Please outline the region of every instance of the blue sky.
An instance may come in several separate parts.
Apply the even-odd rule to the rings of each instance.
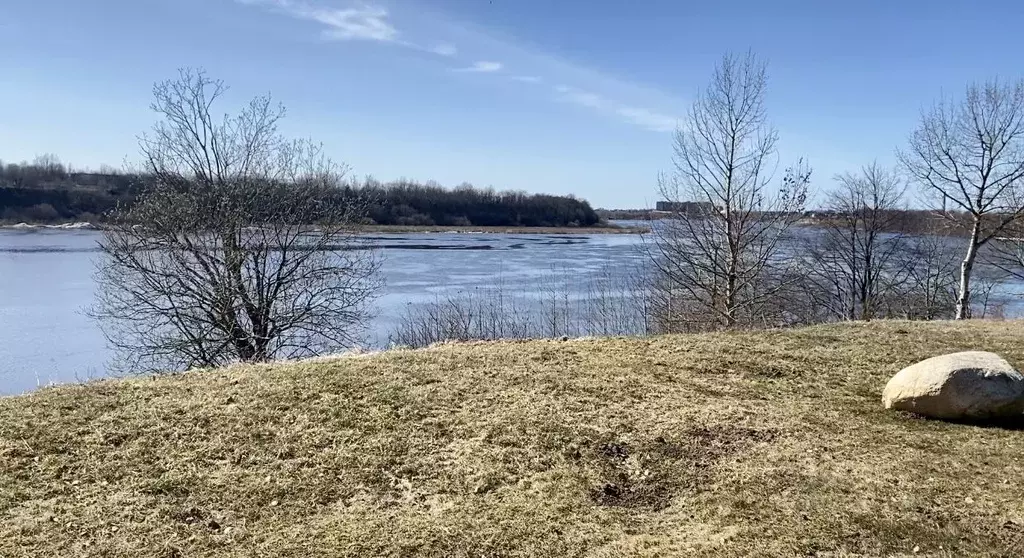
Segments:
[[[1021,78],[1024,6],[1017,2],[919,1],[778,1],[688,2],[680,0],[381,0],[4,0],[0,13],[0,160],[18,161],[49,152],[78,167],[118,166],[137,155],[136,137],[154,122],[148,107],[153,82],[174,76],[178,66],[202,67],[231,86],[223,110],[266,91],[289,108],[283,132],[322,141],[333,158],[347,163],[356,176],[397,177],[579,195],[602,207],[652,206],[657,173],[670,167],[671,131],[724,52],[751,49],[770,63],[768,113],[780,132],[780,164],[805,157],[814,169],[815,189],[828,190],[833,175],[876,160],[888,164],[913,127],[921,109],[943,94],[957,94],[972,80]]]

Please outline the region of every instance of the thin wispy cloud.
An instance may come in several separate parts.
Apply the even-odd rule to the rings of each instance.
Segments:
[[[620,106],[615,109],[616,113],[628,121],[656,132],[671,132],[676,130],[679,124],[679,118],[659,113],[643,108],[624,106]]]
[[[450,57],[454,56],[458,54],[457,48],[453,45],[449,43],[441,43],[428,50],[433,53],[441,56]]]
[[[560,89],[553,89],[552,98],[566,105],[567,109],[573,105],[586,109],[603,118],[612,119],[656,133],[663,133],[675,130],[678,119],[676,112],[689,104],[686,100],[643,84],[624,79],[565,60],[546,52],[527,47],[514,37],[501,31],[464,21],[456,21],[449,18],[435,17],[428,22],[433,31],[444,34],[445,39],[464,45],[471,45],[475,52],[486,52],[487,56],[504,62],[507,69],[502,76],[510,86],[515,82],[560,85]]]
[[[455,69],[456,72],[479,73],[493,73],[502,70],[503,66],[502,62],[488,61],[478,61],[468,67]]]
[[[321,32],[326,39],[343,41],[360,40],[383,42],[399,42],[399,32],[389,21],[389,12],[382,7],[369,5],[345,8],[329,8],[292,0],[236,0],[240,3],[250,5],[262,5],[296,18],[320,23],[325,27]]]
[[[313,19],[329,27],[324,33],[326,38],[341,40],[369,40],[387,42],[392,42],[398,39],[398,30],[387,21],[388,13],[385,9],[373,7],[364,7],[353,9],[316,9],[308,13]]]
[[[592,92],[580,91],[564,85],[559,85],[554,88],[559,95],[559,98],[566,101],[582,106],[599,110],[612,110],[610,101]]]
[[[594,110],[608,115],[612,115],[631,123],[656,132],[669,132],[676,129],[678,118],[645,108],[626,105],[592,92],[579,90],[565,85],[558,85],[553,88],[560,100]]]
[[[498,39],[492,30],[483,30],[418,13],[415,21],[400,19],[403,23],[411,23],[415,41],[411,39],[392,22],[390,11],[379,5],[353,2],[341,7],[328,7],[319,0],[235,0],[242,4],[260,6],[294,18],[318,23],[322,26],[320,33],[325,39],[339,41],[368,41],[400,46],[451,59],[458,58],[460,50],[454,43],[473,45],[473,51],[513,62],[507,73],[505,63],[492,60],[479,60],[466,67],[454,68],[453,73],[501,74],[503,79],[528,84],[563,83],[553,87],[555,99],[655,132],[669,132],[676,128],[678,118],[661,109],[670,106],[681,106],[680,101],[672,96],[575,65],[545,54],[524,49],[510,38]]]

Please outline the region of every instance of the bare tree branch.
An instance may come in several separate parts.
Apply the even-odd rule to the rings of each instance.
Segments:
[[[779,134],[767,122],[764,103],[767,81],[765,65],[749,52],[745,57],[725,56],[715,71],[710,84],[698,98],[674,138],[674,172],[659,179],[660,195],[678,207],[672,218],[663,220],[655,228],[650,254],[663,279],[656,284],[668,291],[661,300],[686,299],[672,306],[674,312],[682,306],[699,315],[695,320],[670,318],[673,323],[690,323],[692,327],[730,327],[764,317],[763,305],[783,288],[783,283],[771,279],[784,276],[779,271],[780,244],[792,224],[800,218],[807,195],[810,171],[800,163],[787,170],[778,194],[769,193],[777,163],[776,146]]]
[[[379,261],[373,248],[349,232],[365,211],[365,201],[344,194],[340,187],[344,170],[325,156],[320,146],[307,141],[288,141],[277,135],[276,126],[284,110],[273,106],[269,97],[257,97],[237,115],[214,120],[212,108],[225,89],[221,82],[208,79],[202,71],[182,70],[178,79],[155,86],[153,108],[161,117],[151,135],[140,138],[147,189],[134,205],[117,209],[100,245],[104,256],[98,264],[98,298],[93,312],[127,372],[216,366],[235,361],[254,362],[319,354],[353,345],[378,285]]]
[[[862,320],[888,316],[883,309],[884,303],[909,280],[909,268],[901,257],[908,249],[908,240],[898,229],[906,185],[896,172],[873,163],[856,174],[847,173],[836,177],[836,187],[827,197],[819,233],[810,238],[805,250],[806,268],[816,288],[812,289],[816,303],[825,307],[831,319]]]
[[[970,232],[961,266],[956,308],[956,319],[971,318],[971,284],[972,272],[980,250],[1024,215],[1021,192],[1024,187],[1024,80],[1010,85],[992,81],[981,85],[969,85],[963,98],[957,102],[943,100],[922,115],[918,128],[912,135],[907,149],[898,153],[902,164],[917,183],[943,201],[943,208],[949,201],[964,214],[943,213],[958,226],[966,223]]]

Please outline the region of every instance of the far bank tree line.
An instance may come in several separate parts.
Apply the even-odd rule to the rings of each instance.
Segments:
[[[886,221],[891,227],[890,232],[925,234],[967,234],[968,228],[950,229],[948,219],[931,209],[917,209],[905,208],[899,209],[882,210],[887,214]],[[671,218],[680,212],[672,207],[671,202],[658,202],[659,206],[666,209],[596,209],[600,218],[607,221],[614,220],[658,220]],[[823,205],[804,210],[799,224],[820,227],[846,219],[850,216],[835,208],[827,199]],[[968,220],[966,215],[961,215],[965,224]],[[693,207],[691,203],[683,207]]]
[[[343,206],[357,202],[365,206],[366,212],[360,219],[367,224],[393,225],[490,226],[586,227],[599,224],[600,218],[587,201],[573,197],[476,188],[469,184],[446,188],[432,182],[422,183],[406,180],[399,180],[385,183],[369,177],[362,180],[343,180],[336,188],[323,192],[324,202]],[[47,223],[75,221],[103,222],[117,206],[129,206],[159,179],[151,173],[129,174],[106,168],[99,172],[70,171],[54,155],[43,155],[30,163],[0,164],[0,221],[9,222]]]

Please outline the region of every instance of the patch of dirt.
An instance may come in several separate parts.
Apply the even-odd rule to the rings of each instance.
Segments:
[[[777,435],[777,431],[724,426],[690,428],[677,438],[669,439],[662,436],[632,444],[612,439],[598,442],[592,446],[594,461],[597,465],[602,481],[590,491],[592,500],[599,505],[657,511],[667,507],[673,497],[681,491],[697,491],[710,477],[716,464],[723,458],[745,450],[759,442],[771,442]]]

